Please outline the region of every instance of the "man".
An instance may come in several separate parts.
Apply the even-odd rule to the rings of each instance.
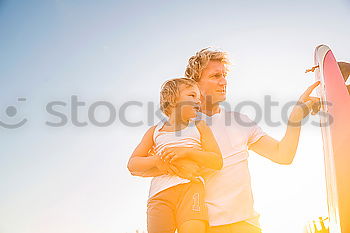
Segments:
[[[208,207],[210,228],[208,232],[212,233],[227,232],[248,232],[255,233],[261,232],[259,226],[258,217],[253,208],[253,199],[251,189],[250,177],[247,162],[248,155],[247,148],[279,164],[291,164],[295,155],[298,143],[300,132],[301,122],[309,113],[316,114],[319,109],[319,99],[314,97],[309,96],[314,89],[319,84],[318,82],[309,87],[299,99],[299,104],[294,106],[289,118],[289,123],[285,134],[280,142],[267,135],[245,115],[233,112],[227,112],[222,108],[219,107],[219,103],[225,101],[226,97],[226,87],[227,83],[226,76],[228,61],[224,52],[207,49],[203,49],[190,58],[185,74],[189,78],[194,79],[198,83],[201,93],[201,116],[206,119],[218,143],[222,153],[224,161],[223,169],[206,179],[206,202]]]
[[[219,106],[220,102],[226,101],[226,88],[227,82],[226,77],[228,60],[225,52],[203,49],[190,58],[185,75],[197,82],[201,93],[201,111],[198,116],[207,122],[217,141],[223,156],[223,169],[210,175],[205,178],[206,199],[209,215],[209,233],[261,233],[258,216],[254,210],[249,171],[247,161],[249,149],[279,164],[291,164],[295,155],[299,138],[302,119],[310,113],[315,114],[319,111],[319,99],[309,96],[314,89],[319,84],[318,82],[309,87],[299,99],[299,104],[295,105],[289,117],[289,123],[285,134],[280,142],[267,135],[253,122],[245,115],[239,113],[227,111]],[[146,172],[135,174],[142,176],[158,176],[162,166],[158,166]]]

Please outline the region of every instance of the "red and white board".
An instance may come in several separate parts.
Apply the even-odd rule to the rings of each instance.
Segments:
[[[325,160],[325,166],[328,206],[330,222],[330,233],[350,233],[350,97],[340,70],[336,60],[330,48],[324,45],[319,45],[315,51],[315,65],[320,67],[315,70],[316,77],[316,81],[322,81],[317,90],[317,94],[321,99],[322,103],[320,116]]]

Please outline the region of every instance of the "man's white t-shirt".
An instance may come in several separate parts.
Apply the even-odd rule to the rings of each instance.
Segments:
[[[266,135],[257,124],[249,119],[246,115],[235,112],[227,112],[224,108],[220,108],[220,112],[210,117],[202,113],[198,113],[198,119],[205,120],[212,131],[220,148],[223,158],[223,166],[222,170],[217,171],[206,177],[205,176],[206,199],[209,215],[209,222],[210,226],[216,226],[229,224],[242,221],[246,221],[254,225],[259,226],[259,215],[254,211],[253,202],[254,204],[251,186],[251,182],[247,159],[249,155],[248,152],[248,147],[255,142],[259,140],[262,136]]]

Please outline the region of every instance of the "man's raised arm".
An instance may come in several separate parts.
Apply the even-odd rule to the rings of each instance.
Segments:
[[[255,152],[277,163],[282,164],[291,164],[295,156],[299,140],[301,125],[302,120],[311,112],[314,116],[319,110],[320,106],[320,102],[319,98],[315,97],[310,97],[310,95],[315,88],[319,85],[319,82],[316,82],[308,88],[303,94],[300,98],[298,102],[294,107],[290,115],[286,132],[284,136],[280,142],[271,137],[267,135],[262,137],[256,142],[252,144],[249,148]]]

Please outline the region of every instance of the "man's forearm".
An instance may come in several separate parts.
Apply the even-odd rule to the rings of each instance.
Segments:
[[[189,152],[188,157],[190,159],[197,163],[199,165],[204,167],[218,170],[222,168],[223,163],[222,161],[222,157],[216,153],[197,150],[194,149]]]
[[[310,96],[311,92],[321,83],[318,81],[313,84],[302,94],[297,103],[294,107],[289,118],[286,132],[282,140],[278,141],[267,135],[264,136],[254,143],[250,145],[249,149],[251,149],[257,153],[277,163],[282,164],[291,164],[295,156],[299,140],[301,125],[302,120],[311,112],[314,116],[319,110],[320,104],[320,98]]]
[[[135,157],[131,158],[128,164],[128,168],[131,174],[135,176],[148,177],[154,177],[166,174],[175,175],[176,175],[176,170],[174,170],[173,166],[164,161],[162,161],[160,157],[155,155],[151,156],[143,157]]]
[[[297,149],[301,128],[300,123],[297,123],[289,121],[287,129],[285,135],[282,140],[278,143],[278,154],[279,162],[282,164],[291,164],[295,156]]]

